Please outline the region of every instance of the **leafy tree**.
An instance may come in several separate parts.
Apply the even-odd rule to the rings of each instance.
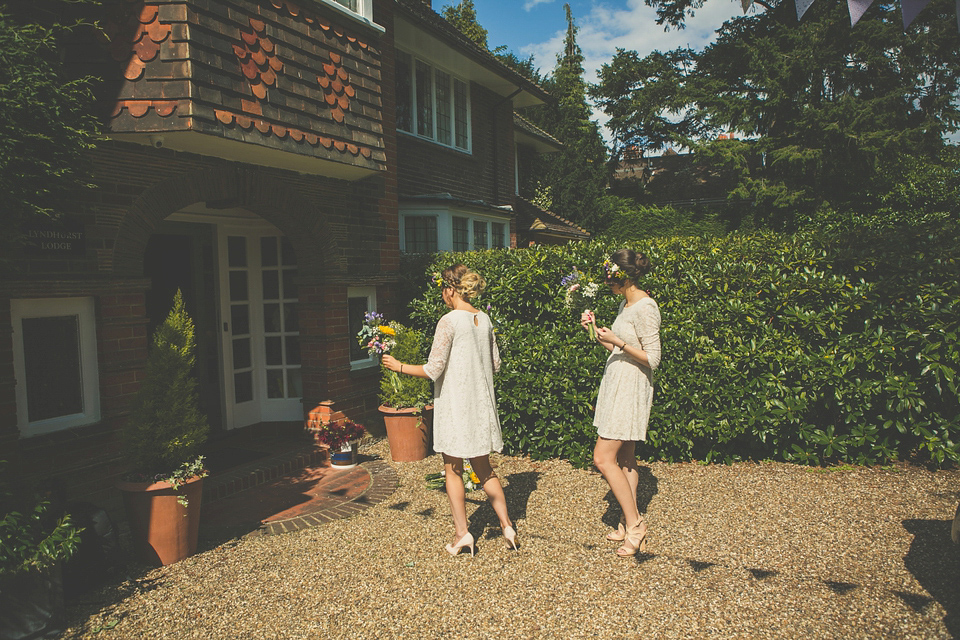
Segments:
[[[891,5],[875,5],[855,28],[850,29],[845,7],[839,3],[815,2],[798,25],[793,2],[784,2],[758,14],[729,20],[718,32],[716,42],[699,53],[684,48],[640,58],[635,52],[619,50],[610,64],[604,66],[591,94],[610,117],[618,150],[630,145],[653,150],[669,144],[690,147],[702,160],[731,172],[729,198],[752,200],[762,222],[788,228],[825,207],[843,211],[868,211],[878,208],[877,194],[889,192],[890,176],[884,171],[902,157],[943,165],[944,134],[957,130],[960,118],[957,102],[960,38],[949,17],[955,8],[946,0],[933,0],[909,34],[903,32],[898,9]],[[723,131],[738,131],[750,141],[735,145],[715,138]]]
[[[82,156],[84,151],[92,148],[99,133],[99,124],[92,114],[94,101],[90,79],[69,77],[63,72],[57,39],[72,27],[57,23],[43,24],[18,20],[8,8],[0,10],[0,113],[5,114],[0,120],[0,193],[4,193],[4,205],[0,210],[0,224],[5,232],[0,235],[0,255],[9,256],[9,250],[22,241],[24,225],[53,219],[71,207],[68,197],[87,184],[88,178]]]
[[[477,19],[476,11],[472,0],[460,0],[459,4],[446,6],[442,9],[444,18],[464,34],[464,35],[484,49],[488,49],[487,34],[487,30],[480,25]]]
[[[607,222],[599,203],[603,195],[606,177],[606,150],[597,123],[590,120],[591,111],[586,99],[587,86],[583,78],[583,53],[575,41],[578,28],[575,24],[569,4],[564,4],[568,26],[562,54],[558,55],[556,68],[545,87],[557,100],[556,104],[539,107],[539,111],[532,111],[529,119],[564,143],[563,151],[545,158],[547,168],[544,183],[549,186],[552,197],[552,210],[591,231],[603,228]]]

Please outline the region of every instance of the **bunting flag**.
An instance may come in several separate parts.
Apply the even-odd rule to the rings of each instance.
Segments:
[[[901,0],[901,10],[904,30],[906,30],[922,10],[929,4],[930,0]],[[873,0],[847,0],[849,14],[851,22],[851,26],[855,26],[866,11],[872,5]],[[795,0],[798,21],[800,20],[815,0]],[[960,0],[956,0],[956,9],[958,30],[960,30]],[[745,13],[754,0],[740,0]]]
[[[741,1],[741,5],[743,9],[744,14],[746,14],[749,9],[752,5],[753,4],[753,0],[739,0]]]
[[[796,8],[798,21],[802,18],[804,14],[809,8],[812,4],[814,0],[796,0]],[[956,0],[959,7],[960,5],[960,0]]]
[[[859,20],[873,2],[873,0],[847,0],[848,7],[851,23],[851,27],[856,25]]]
[[[924,7],[928,4],[930,0],[901,0],[901,7],[904,31],[908,28],[908,27]]]

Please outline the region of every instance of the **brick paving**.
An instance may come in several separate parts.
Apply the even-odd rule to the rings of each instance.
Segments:
[[[350,469],[335,469],[324,459],[318,461],[315,454],[293,451],[289,456],[278,456],[258,464],[210,478],[213,489],[204,492],[212,499],[204,503],[201,524],[201,537],[216,538],[225,535],[250,537],[285,533],[318,526],[336,519],[351,517],[388,498],[397,488],[399,481],[396,471],[383,460],[361,456],[361,463]]]

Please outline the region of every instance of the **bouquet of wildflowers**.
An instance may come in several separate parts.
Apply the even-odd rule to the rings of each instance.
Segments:
[[[561,278],[561,285],[564,290],[564,301],[567,309],[589,311],[599,290],[599,285],[589,280],[586,275],[574,268],[573,272]],[[594,326],[591,324],[588,329],[592,340],[596,338]]]
[[[366,349],[369,354],[379,357],[388,353],[396,344],[397,329],[389,324],[385,324],[383,315],[376,312],[367,312],[364,316],[364,322],[357,336],[359,344]],[[399,390],[400,382],[398,374],[392,371],[388,371],[389,380],[395,390]]]
[[[465,492],[471,492],[480,489],[480,480],[473,470],[468,460],[464,460],[464,468],[462,476],[465,490]],[[427,487],[431,489],[441,489],[445,488],[445,476],[444,472],[426,474]]]

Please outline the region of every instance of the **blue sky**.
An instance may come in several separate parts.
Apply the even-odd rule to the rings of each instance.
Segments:
[[[641,0],[568,0],[579,29],[577,41],[585,56],[585,79],[589,82],[596,81],[596,72],[602,64],[610,62],[617,47],[637,51],[643,56],[655,50],[666,51],[683,46],[701,49],[711,41],[717,28],[726,20],[742,13],[739,0],[710,0],[688,21],[685,29],[665,31],[657,25],[655,12]],[[474,0],[480,24],[488,30],[488,44],[492,48],[503,44],[523,59],[532,54],[542,73],[547,74],[554,68],[557,53],[561,50],[566,28],[563,0]],[[433,0],[433,9],[441,14],[444,6],[457,4],[460,0]],[[601,124],[606,120],[598,112],[594,115]]]

